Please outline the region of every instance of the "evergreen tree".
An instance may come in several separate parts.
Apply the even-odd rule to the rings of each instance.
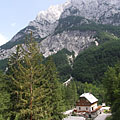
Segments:
[[[106,71],[105,76],[103,82],[106,92],[106,99],[111,106],[112,110],[112,120],[119,120],[120,118],[120,113],[119,115],[120,109],[120,64],[116,64],[118,65],[115,65],[115,67],[109,67],[107,73]]]
[[[22,46],[18,46],[15,53],[12,55],[9,61],[8,71],[7,72],[8,80],[7,84],[8,84],[10,88],[9,91],[11,94],[11,102],[12,104],[10,108],[11,114],[11,120],[62,120],[63,116],[64,107],[62,99],[61,86],[62,85],[58,82],[59,80],[54,63],[53,64],[52,60],[48,60],[46,64],[43,64],[43,60],[42,59],[43,57],[39,50],[38,46],[37,46],[36,42],[33,41],[31,36],[30,41],[30,42],[23,47]]]
[[[78,98],[77,89],[76,85],[74,81],[70,82],[71,83],[67,86],[64,86],[65,92],[65,101],[67,111],[69,109],[75,108],[74,107],[76,102]]]
[[[44,102],[45,94],[44,84],[45,78],[44,80],[45,71],[45,67],[42,63],[42,56],[40,53],[36,43],[32,41],[32,37],[29,44],[26,44],[26,46],[24,49],[21,45],[21,47],[17,48],[17,52],[11,58],[8,71],[9,75],[10,82],[11,88],[10,90],[11,94],[11,102],[13,103],[11,107],[12,114],[11,119],[12,120],[16,119],[17,120],[45,120],[46,116],[49,116],[44,106],[45,106]],[[21,51],[23,52],[20,52]]]
[[[51,109],[51,120],[62,120],[64,116],[63,114],[64,108],[63,100],[62,98],[61,83],[60,85],[59,80],[55,65],[50,57],[46,64],[46,72],[47,70],[46,76],[46,80],[47,78],[49,85],[48,83],[49,90],[50,88],[50,93],[48,94],[49,98],[49,102]]]
[[[8,120],[9,119],[9,115],[10,115],[8,111],[8,110],[10,106],[10,95],[7,91],[6,88],[7,88],[5,79],[5,75],[1,72],[0,73],[0,120]]]
[[[78,98],[77,89],[75,82],[73,80],[72,85],[72,93],[71,93],[73,96],[73,100],[74,106]]]

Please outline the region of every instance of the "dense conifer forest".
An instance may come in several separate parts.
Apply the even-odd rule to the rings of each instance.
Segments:
[[[98,32],[95,37],[99,44],[97,47],[93,42],[90,47],[79,53],[79,54],[75,59],[74,52],[69,52],[68,50],[64,49],[60,51],[56,54],[52,55],[45,59],[40,52],[37,43],[33,41],[30,41],[34,38],[30,38],[30,39],[27,45],[26,43],[27,49],[23,48],[22,45],[18,45],[16,52],[8,59],[0,61],[0,69],[2,70],[0,73],[0,92],[1,100],[0,98],[1,103],[0,114],[1,120],[21,120],[28,119],[38,120],[36,119],[45,120],[61,120],[64,116],[62,113],[67,110],[75,107],[75,104],[81,94],[85,92],[89,92],[96,96],[99,100],[99,104],[105,102],[112,107],[113,120],[118,120],[120,119],[115,117],[119,114],[119,110],[120,109],[116,110],[116,105],[119,109],[119,94],[120,93],[119,88],[120,88],[119,83],[119,76],[120,70],[119,72],[120,50],[120,43],[119,36],[112,35],[108,32]],[[69,85],[65,86],[62,84],[72,76],[73,78]],[[68,59],[68,56],[72,56],[73,60],[72,61]]]
[[[62,86],[59,82],[59,78],[54,64],[51,58],[49,58],[43,65],[43,58],[41,53],[40,52],[36,43],[32,41],[32,37],[31,37],[28,44],[26,44],[26,49],[21,46],[21,45],[17,47],[16,53],[13,54],[9,60],[8,67],[8,69],[5,74],[1,72],[0,75],[0,83],[1,81],[0,88],[1,106],[0,110],[0,114],[1,120],[53,120],[60,120],[64,117],[63,113],[65,109],[64,103],[62,95]]]

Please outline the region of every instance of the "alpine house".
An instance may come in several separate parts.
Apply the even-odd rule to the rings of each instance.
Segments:
[[[90,119],[91,117],[94,118],[99,114],[100,114],[100,108],[102,107],[97,105],[98,99],[90,93],[85,93],[81,95],[79,99],[76,103],[76,107],[74,111],[77,115],[83,116],[87,118],[89,117]]]

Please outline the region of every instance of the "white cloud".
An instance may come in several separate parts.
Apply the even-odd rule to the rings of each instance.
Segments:
[[[12,23],[11,26],[14,27],[16,26],[16,23]]]
[[[0,33],[0,46],[6,43],[7,42],[8,42],[7,38]]]

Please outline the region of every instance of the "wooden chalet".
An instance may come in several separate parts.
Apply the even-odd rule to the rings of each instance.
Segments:
[[[87,118],[89,117],[90,119],[92,117],[93,118],[97,116],[99,113],[100,115],[100,108],[102,107],[97,105],[98,99],[95,97],[90,93],[85,93],[81,95],[79,99],[76,103],[76,107],[74,111],[77,115],[83,116]]]

